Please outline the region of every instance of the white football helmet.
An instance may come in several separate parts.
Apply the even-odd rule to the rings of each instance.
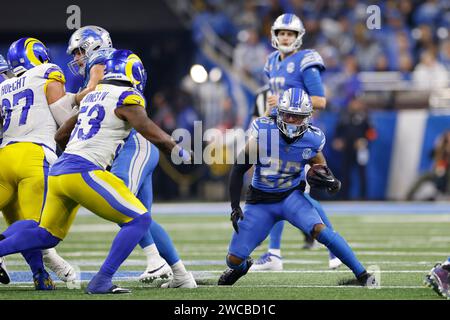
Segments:
[[[284,92],[279,101],[279,104],[277,110],[277,126],[282,133],[289,138],[295,138],[301,136],[308,128],[313,109],[312,103],[308,94],[303,90],[299,88],[290,88]],[[293,118],[295,122],[292,121]]]
[[[103,28],[96,26],[85,26],[75,31],[70,38],[67,50],[67,54],[72,55],[75,49],[83,49],[85,55],[83,63],[83,67],[78,66],[80,65],[79,61],[72,60],[69,64],[69,69],[75,74],[79,74],[84,75],[84,68],[89,57],[93,55],[96,51],[102,48],[112,48],[112,41],[110,36],[108,32]]]
[[[280,51],[285,54],[289,53],[300,48],[302,44],[302,38],[305,33],[305,29],[302,22],[296,15],[292,14],[283,14],[277,18],[271,28],[271,43],[274,48]],[[290,45],[286,46],[280,45],[277,35],[279,30],[288,30],[293,31],[297,33],[297,37]]]

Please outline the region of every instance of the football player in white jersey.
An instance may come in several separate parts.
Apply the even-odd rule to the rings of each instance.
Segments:
[[[112,277],[122,263],[129,255],[148,229],[151,222],[150,214],[145,207],[127,187],[123,181],[107,171],[106,167],[112,163],[115,154],[124,142],[133,127],[143,136],[157,145],[160,149],[174,156],[178,156],[185,161],[190,161],[190,154],[181,148],[163,131],[148,118],[145,109],[145,100],[141,92],[145,86],[146,72],[140,59],[129,50],[115,50],[105,61],[106,66],[104,80],[97,86],[96,90],[86,95],[81,102],[79,115],[70,119],[63,126],[76,119],[76,125],[71,134],[66,150],[50,169],[48,183],[48,190],[39,226],[33,226],[27,229],[23,229],[0,242],[0,256],[32,249],[40,249],[54,247],[66,236],[74,219],[80,205],[103,218],[120,225],[121,229],[113,241],[110,252],[100,270],[88,284],[86,292],[92,294],[119,293],[129,293],[129,290],[120,288],[112,284]]]
[[[39,223],[41,211],[46,196],[48,171],[51,164],[56,160],[54,135],[57,128],[56,117],[60,124],[69,118],[71,110],[70,96],[66,95],[64,86],[65,80],[63,73],[57,65],[50,63],[48,50],[42,42],[33,38],[21,38],[10,46],[7,57],[11,71],[14,76],[0,83],[0,94],[3,138],[0,147],[0,164],[2,168],[0,175],[0,206],[6,221],[11,227],[0,236],[0,240],[7,238],[16,230],[35,226]],[[40,250],[21,252],[32,269],[36,290],[52,290],[54,286],[48,274],[42,264],[42,255]],[[75,279],[75,271],[53,249],[44,251],[45,260],[59,263],[55,269],[55,264],[50,263],[50,267],[62,280],[70,281]],[[65,110],[61,105],[69,105],[69,110]]]
[[[139,277],[139,281],[146,283],[151,283],[157,279],[168,279],[172,276],[171,280],[161,285],[166,288],[197,288],[195,280],[191,273],[187,271],[169,235],[162,226],[153,220],[148,231],[139,243],[147,259],[147,268]],[[152,173],[159,162],[159,150],[133,129],[126,142],[117,155],[111,167],[111,172],[124,181],[129,188],[147,208],[151,212],[153,196]],[[67,53],[73,55],[74,60],[69,63],[69,67],[72,73],[84,76],[84,85],[77,95],[77,99],[94,90],[99,81],[103,79],[103,72],[105,65],[105,60],[108,53],[113,50],[111,38],[106,30],[97,26],[85,26],[74,32],[69,41]],[[69,136],[72,128],[68,129],[65,135]]]

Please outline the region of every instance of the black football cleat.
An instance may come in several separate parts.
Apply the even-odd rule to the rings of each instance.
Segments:
[[[240,278],[246,274],[252,265],[253,264],[253,260],[251,258],[247,258],[246,263],[247,261],[247,264],[245,270],[238,270],[229,268],[223,272],[218,281],[218,285],[232,285]]]
[[[10,282],[10,277],[6,268],[5,262],[3,257],[0,257],[0,283],[5,284],[9,284]]]
[[[123,288],[117,286],[112,284],[112,277],[102,275],[98,272],[91,280],[88,284],[87,288],[84,290],[88,294],[118,294],[131,293],[131,290]]]
[[[374,274],[368,273],[366,272],[368,271],[365,271],[362,273],[355,279],[344,280],[339,282],[339,285],[346,286],[360,286],[372,288],[374,287],[378,287],[379,285],[376,278]]]

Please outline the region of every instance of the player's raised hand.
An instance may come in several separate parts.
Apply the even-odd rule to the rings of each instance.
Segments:
[[[277,106],[278,104],[278,96],[276,95],[271,95],[267,97],[267,102],[269,106],[270,107],[272,108]]]
[[[232,211],[230,219],[232,222],[233,227],[237,234],[239,232],[238,221],[244,219],[244,215],[240,207],[240,206],[233,208]]]

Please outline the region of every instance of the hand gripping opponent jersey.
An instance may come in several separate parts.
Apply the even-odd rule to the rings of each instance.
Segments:
[[[256,139],[259,151],[259,155],[252,178],[252,186],[257,189],[266,192],[283,192],[298,187],[302,178],[302,174],[304,166],[323,149],[325,142],[325,136],[321,130],[311,125],[304,134],[293,142],[289,143],[284,139],[276,124],[274,119],[270,117],[262,117],[253,121],[250,130],[250,134]]]
[[[65,84],[65,79],[62,71],[57,65],[49,63],[44,63],[33,68],[27,71],[20,76],[6,80],[0,84],[1,115],[3,120],[3,140],[0,147],[3,147],[14,142],[30,142],[45,146],[55,152],[56,146],[54,136],[56,132],[57,126],[49,108],[46,96],[46,91],[48,83],[55,81]]]
[[[86,88],[88,84],[90,79],[90,71],[92,67],[98,64],[104,65],[105,63],[106,58],[111,52],[115,50],[114,48],[108,48],[101,48],[95,51],[94,52],[93,54],[89,56],[86,63],[85,74],[84,80],[82,88]]]
[[[270,89],[273,94],[277,94],[281,96],[284,90],[291,88],[300,88],[306,91],[302,73],[309,67],[317,67],[321,71],[325,69],[323,60],[319,54],[314,50],[306,49],[308,50],[301,50],[281,60],[280,59],[280,51],[275,51],[270,54],[264,67],[264,71],[269,80]]]
[[[51,172],[53,175],[67,173],[78,172],[96,169],[105,170],[112,162],[129,135],[132,128],[128,122],[117,117],[114,110],[123,106],[132,105],[139,107],[145,108],[145,99],[137,90],[126,85],[115,85],[120,82],[115,81],[111,84],[113,81],[102,81],[95,90],[84,97],[80,104],[80,110],[77,123],[71,134],[69,142],[64,153],[58,160],[52,168]]]

